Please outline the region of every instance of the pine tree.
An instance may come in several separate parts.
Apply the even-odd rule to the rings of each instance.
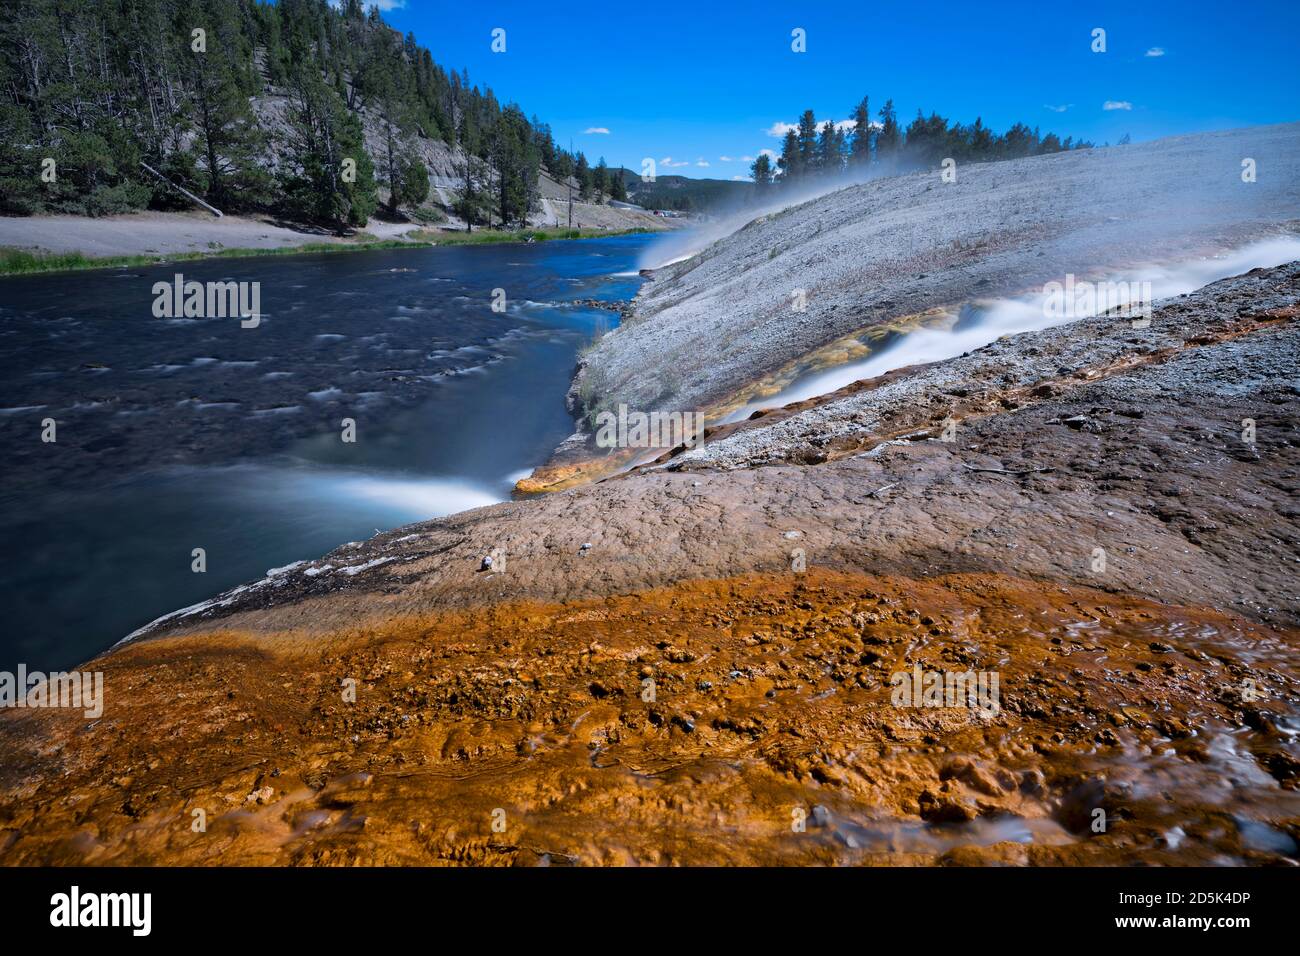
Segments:
[[[853,112],[851,117],[855,123],[850,149],[849,163],[853,166],[861,168],[865,167],[870,163],[872,156],[872,124],[869,108],[868,97],[864,96]]]
[[[466,222],[466,232],[472,232],[474,226],[482,220],[486,210],[486,188],[484,180],[484,170],[480,160],[467,152],[460,166],[460,170],[462,185],[453,201],[453,212]]]
[[[806,110],[801,116],[798,126],[798,147],[800,160],[801,172],[813,172],[819,168],[817,144],[818,140],[818,127],[812,110]]]
[[[264,143],[248,100],[256,86],[248,70],[252,56],[239,30],[238,11],[229,0],[211,0],[202,12],[197,3],[191,3],[183,16],[190,22],[207,23],[208,40],[205,51],[197,51],[187,44],[182,55],[189,105],[189,114],[197,135],[198,158],[205,181],[202,188],[208,201],[218,207],[245,209],[257,207],[269,197],[271,178],[256,162]],[[156,157],[167,172],[176,165],[165,157]]]
[[[626,187],[625,172],[621,167],[612,171],[610,179],[611,189],[610,197],[612,200],[624,202],[628,200],[628,196]]]
[[[883,164],[893,164],[897,162],[902,143],[902,135],[897,119],[892,99],[888,99],[878,114],[882,125],[876,136],[876,158]]]
[[[771,161],[767,153],[760,153],[751,166],[751,174],[758,192],[763,194],[773,185],[773,171]]]
[[[297,67],[291,81],[292,95],[291,163],[281,177],[287,208],[306,219],[330,224],[340,232],[350,227],[364,225],[376,206],[373,163],[364,149],[360,123],[323,80],[318,67],[310,61]]]
[[[786,134],[783,143],[782,153],[778,161],[782,182],[789,182],[799,178],[805,172],[801,156],[798,135],[795,130],[789,130]]]
[[[822,125],[817,144],[816,159],[818,169],[823,175],[832,176],[838,175],[841,171],[843,137],[833,121],[828,120]]]
[[[400,160],[399,202],[410,207],[415,207],[424,203],[430,195],[430,188],[428,170],[416,152],[408,150]]]
[[[590,198],[592,187],[592,174],[587,160],[584,154],[579,151],[577,159],[574,175],[579,187],[579,198],[584,201]]]

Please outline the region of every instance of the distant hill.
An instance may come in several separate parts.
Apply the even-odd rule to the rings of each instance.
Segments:
[[[687,211],[699,211],[722,202],[742,199],[754,189],[753,183],[730,180],[688,178],[680,175],[657,175],[653,183],[643,183],[640,172],[621,167],[614,172],[622,173],[630,201],[646,208]]]

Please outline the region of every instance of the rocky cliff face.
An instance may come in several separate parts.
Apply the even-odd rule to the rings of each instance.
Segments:
[[[464,150],[416,132],[403,140],[411,145],[429,172],[430,196],[426,205],[444,219],[446,224],[463,228],[464,223],[450,210],[463,183]],[[662,229],[673,224],[644,211],[616,207],[603,203],[577,201],[575,185],[572,221],[573,228],[619,231],[634,229]],[[283,163],[289,140],[289,99],[285,94],[272,93],[253,99],[252,104],[260,125],[268,134],[267,167],[274,171]],[[568,186],[542,168],[538,183],[540,205],[529,215],[530,226],[569,226]],[[387,201],[388,191],[380,171],[386,147],[384,128],[379,117],[364,106],[359,109],[367,152],[376,162],[380,201]]]

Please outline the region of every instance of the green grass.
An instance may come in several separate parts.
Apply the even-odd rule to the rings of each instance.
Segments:
[[[373,238],[334,243],[312,242],[299,245],[265,248],[230,248],[206,251],[91,257],[79,252],[48,253],[0,247],[0,275],[20,275],[77,270],[128,267],[204,259],[347,252],[363,250],[489,243],[511,243],[614,236],[642,233],[648,230],[631,229],[620,231],[565,229],[523,231],[479,230],[474,232],[418,230],[409,234],[412,238],[383,240]]]
[[[164,254],[139,254],[98,257],[87,256],[80,252],[58,253],[47,253],[0,247],[0,275],[16,275],[88,269],[115,268],[215,258],[231,258],[310,253],[328,253],[401,246],[412,244],[395,240],[377,241],[350,243],[309,243],[293,246],[266,248],[237,248]]]
[[[473,232],[456,231],[450,232],[420,230],[410,234],[418,240],[438,245],[451,245],[505,243],[605,237],[644,233],[651,230],[631,229],[618,231],[585,229],[537,229],[518,231],[480,229]]]

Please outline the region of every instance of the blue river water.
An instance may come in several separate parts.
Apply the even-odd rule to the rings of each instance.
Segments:
[[[402,524],[508,499],[513,481],[541,462],[574,428],[563,401],[579,350],[618,316],[575,301],[629,299],[637,290],[636,264],[650,236],[587,240],[216,260],[141,268],[0,279],[0,430],[5,466],[0,485],[0,608],[0,670],[65,668],[86,661],[144,623],[279,567]],[[259,282],[261,323],[244,329],[237,318],[157,318],[153,310],[155,282],[171,282],[177,272],[187,280]],[[355,422],[355,442],[343,441],[344,418]],[[204,549],[206,571],[193,571],[195,548]],[[505,311],[492,309],[495,289],[504,290]]]

